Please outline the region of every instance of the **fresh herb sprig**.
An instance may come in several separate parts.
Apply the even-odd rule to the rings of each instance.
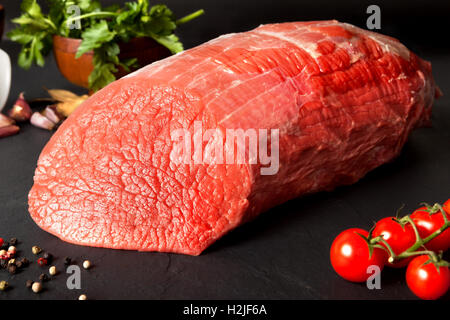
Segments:
[[[53,35],[83,39],[76,55],[77,58],[89,51],[94,50],[94,69],[89,77],[89,88],[94,91],[102,88],[116,79],[115,74],[120,66],[126,70],[137,67],[137,59],[129,59],[122,61],[117,57],[120,52],[118,43],[127,42],[134,37],[150,37],[167,48],[173,53],[177,53],[183,50],[183,46],[179,39],[174,33],[178,26],[194,19],[203,14],[203,10],[199,10],[187,16],[177,20],[172,11],[165,5],[155,5],[150,7],[149,0],[139,0],[125,3],[122,8],[116,5],[103,8],[98,0],[47,0],[49,9],[48,14],[44,14],[36,0],[23,0],[21,6],[22,15],[12,21],[19,26],[7,34],[10,39],[21,44],[22,48],[18,60],[18,64],[25,69],[29,69],[34,63],[43,67],[45,63],[44,57],[51,52]],[[73,6],[78,6],[80,15],[74,15]],[[70,28],[76,23],[80,28]]]

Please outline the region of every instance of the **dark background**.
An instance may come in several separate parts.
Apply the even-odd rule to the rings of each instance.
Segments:
[[[63,272],[62,258],[69,255],[79,263],[88,258],[96,265],[91,271],[82,271],[82,290],[68,290],[65,285],[67,275],[62,272],[56,278],[45,285],[46,290],[39,295],[29,292],[24,285],[26,279],[35,279],[46,269],[40,269],[35,263],[27,270],[11,277],[0,269],[0,280],[7,279],[13,287],[10,291],[0,293],[0,299],[74,299],[84,292],[92,299],[414,299],[405,284],[404,270],[385,270],[382,275],[382,290],[368,290],[364,284],[353,284],[340,279],[330,267],[328,252],[333,238],[342,230],[351,227],[369,228],[374,220],[394,214],[402,204],[406,204],[405,213],[414,209],[421,202],[442,202],[449,198],[450,182],[450,99],[445,95],[434,106],[433,127],[415,130],[398,159],[375,170],[355,185],[297,199],[273,209],[222,238],[199,257],[160,253],[144,253],[84,247],[67,244],[39,229],[30,218],[27,211],[27,197],[39,153],[50,137],[52,133],[23,124],[19,135],[0,140],[0,238],[18,237],[21,242],[18,247],[22,255],[32,259],[31,246],[39,245],[53,253],[57,258],[54,263]],[[432,63],[436,81],[445,94],[450,91],[450,44],[447,33],[450,8],[450,1],[308,1],[280,0],[276,1],[214,0],[165,0],[179,17],[201,8],[205,9],[206,15],[180,28],[178,32],[187,49],[224,33],[244,31],[264,23],[300,20],[336,19],[364,27],[367,19],[366,9],[369,4],[377,4],[381,7],[382,21],[381,32],[398,38],[411,49]],[[46,96],[43,87],[67,89],[80,93],[84,91],[67,82],[58,72],[52,55],[48,58],[45,68],[32,67],[28,72],[18,68],[15,62],[20,47],[9,41],[2,41],[0,47],[9,53],[14,61],[12,89],[7,108],[12,105],[20,91],[25,91],[28,99]],[[0,0],[5,7],[8,20],[18,15],[20,0]],[[102,1],[106,4],[121,1]]]

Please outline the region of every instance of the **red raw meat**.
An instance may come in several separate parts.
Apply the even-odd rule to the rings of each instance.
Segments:
[[[53,136],[40,155],[29,200],[29,210],[33,219],[41,228],[71,243],[119,249],[171,252],[197,255],[227,232],[268,209],[303,194],[332,189],[341,185],[354,183],[369,171],[391,160],[398,155],[412,129],[429,123],[432,105],[438,90],[433,81],[430,63],[420,59],[395,39],[335,21],[320,21],[265,25],[249,32],[225,35],[202,45],[148,66],[114,83],[92,96],[70,116]],[[174,143],[171,138],[172,130],[184,128],[193,133],[195,121],[201,121],[202,128],[235,129],[279,129],[279,171],[274,175],[260,175],[260,164],[177,164],[171,159]]]

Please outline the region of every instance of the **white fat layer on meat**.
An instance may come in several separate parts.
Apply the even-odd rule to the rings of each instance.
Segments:
[[[381,47],[384,53],[393,53],[399,56],[408,61],[409,61],[410,57],[410,53],[408,49],[399,42],[394,41],[381,35],[369,35],[370,38],[378,43]]]
[[[184,54],[189,51],[183,51],[175,54],[162,60],[156,61],[129,74],[124,76],[123,78],[132,78],[138,75],[147,70],[149,70],[149,72],[145,74],[147,75],[145,76],[150,76],[160,71],[164,68],[172,64],[174,58],[180,55],[184,55]],[[201,45],[211,44],[215,43],[217,41],[231,37],[237,34],[235,33],[231,33],[223,35],[222,35],[214,39],[208,41]]]
[[[315,49],[317,45],[315,42],[310,42],[300,41],[294,38],[285,35],[281,33],[269,31],[261,30],[257,30],[258,33],[273,37],[291,43],[307,52],[309,55],[315,59],[321,55]]]
[[[306,32],[315,32],[309,28],[312,26],[338,25],[356,34],[363,34],[376,42],[381,48],[384,53],[388,53],[395,54],[409,61],[410,53],[406,47],[396,40],[377,33],[361,29],[350,24],[334,21],[323,21],[313,25],[302,25],[298,27],[296,31],[280,32],[264,30],[262,25],[252,31],[258,34],[262,34],[288,42],[300,48],[309,54],[312,58],[316,59],[322,55],[316,49],[318,44],[313,41],[300,41],[291,35],[296,32]],[[131,78],[136,76],[145,71],[147,78],[155,74],[176,61],[174,57],[185,53],[185,51],[162,60],[153,63],[127,75],[123,78]],[[345,49],[349,54],[351,64],[355,63],[363,57],[362,53],[354,47],[354,42],[358,40],[356,36],[349,40],[343,39],[336,37],[332,40],[338,48]],[[212,44],[223,39],[233,37],[237,33],[229,33],[209,41],[205,44]],[[230,69],[229,73],[234,73]],[[252,48],[256,50],[260,48]],[[221,70],[226,72],[228,70]]]
[[[160,71],[169,65],[176,61],[176,57],[180,55],[185,53],[185,51],[183,51],[175,54],[164,59],[156,61],[131,73],[121,78],[132,78],[148,70],[150,72],[146,74],[148,76],[156,73]]]
[[[359,28],[347,23],[336,23],[350,31],[357,34],[363,34],[373,40],[379,44],[384,53],[393,53],[399,56],[408,61],[409,61],[410,57],[410,51],[402,44],[398,41],[394,39],[384,35],[374,32],[366,30]]]

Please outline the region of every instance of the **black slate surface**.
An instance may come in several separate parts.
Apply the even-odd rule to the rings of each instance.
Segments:
[[[416,208],[419,202],[442,202],[449,198],[450,182],[450,98],[445,96],[435,103],[433,114],[433,127],[418,129],[411,136],[399,158],[373,171],[355,185],[339,188],[333,192],[321,193],[296,199],[265,213],[254,221],[235,230],[220,240],[198,257],[160,253],[143,253],[84,247],[68,244],[38,228],[27,213],[27,195],[30,188],[37,159],[42,148],[52,133],[23,124],[19,135],[0,140],[0,238],[18,237],[20,254],[34,260],[31,250],[32,245],[38,245],[56,255],[55,264],[61,272],[55,279],[45,284],[46,290],[37,296],[25,288],[25,280],[38,278],[39,274],[48,270],[37,267],[36,263],[12,277],[0,269],[0,278],[10,282],[13,289],[0,293],[0,299],[76,299],[82,292],[92,299],[415,299],[406,286],[403,270],[387,269],[382,273],[382,290],[368,290],[365,285],[346,282],[337,276],[330,266],[328,254],[332,240],[342,230],[351,227],[369,228],[374,220],[393,214],[402,203],[406,204],[405,212]],[[20,91],[25,91],[28,99],[46,96],[42,87],[68,89],[81,93],[80,89],[70,85],[58,72],[51,57],[44,69],[34,68],[26,72],[14,64],[12,89],[8,105],[12,104]],[[79,264],[85,259],[91,260],[95,266],[89,271],[82,270],[82,290],[67,290],[63,262],[64,256],[70,256]],[[450,61],[448,55],[423,56],[432,62],[436,80],[444,93],[450,92]],[[11,42],[2,42],[0,47],[8,52],[15,62],[19,47]]]

